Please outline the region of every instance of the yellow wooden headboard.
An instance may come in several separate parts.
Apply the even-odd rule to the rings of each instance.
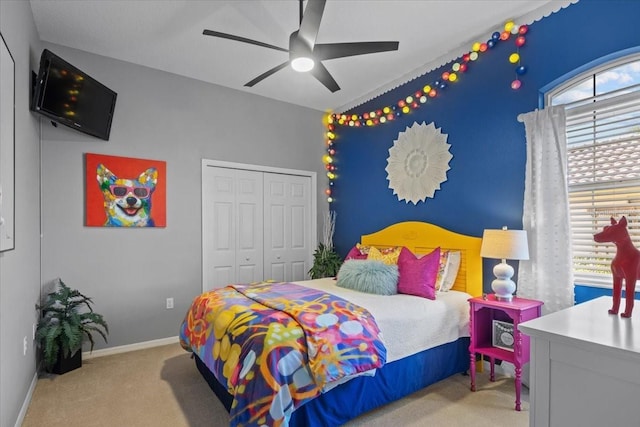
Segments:
[[[461,262],[458,274],[452,289],[466,292],[474,296],[480,296],[483,292],[482,282],[483,278],[482,269],[482,260],[480,253],[482,238],[464,235],[453,232],[432,224],[414,221],[396,223],[378,232],[361,236],[361,244],[381,248],[395,246],[405,246],[415,254],[426,254],[439,247],[443,250],[453,250],[461,252]]]

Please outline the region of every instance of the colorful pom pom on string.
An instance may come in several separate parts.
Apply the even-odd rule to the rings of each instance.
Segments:
[[[515,78],[510,84],[511,90],[519,90],[522,85],[520,77],[527,73],[527,67],[522,64],[522,56],[520,50],[527,42],[526,36],[530,28],[526,25],[518,25],[511,21],[507,21],[501,31],[494,31],[486,42],[473,42],[470,51],[464,54],[452,64],[450,70],[444,71],[438,80],[423,86],[422,90],[407,96],[393,104],[360,115],[330,114],[326,116],[326,139],[327,153],[321,157],[327,171],[328,187],[325,192],[329,204],[335,201],[332,188],[337,177],[335,138],[335,126],[370,127],[393,121],[413,111],[430,102],[438,96],[438,91],[447,90],[450,84],[455,85],[473,62],[479,60],[481,55],[493,49],[498,43],[509,40],[513,34],[516,51],[509,54],[508,60],[510,64],[515,65]]]

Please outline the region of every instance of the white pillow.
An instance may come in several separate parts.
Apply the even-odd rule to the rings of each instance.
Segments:
[[[442,283],[436,284],[436,286],[441,285],[436,288],[442,292],[446,292],[451,289],[456,279],[459,270],[461,258],[461,253],[458,251],[448,251],[447,260],[445,265],[444,270],[440,278]]]

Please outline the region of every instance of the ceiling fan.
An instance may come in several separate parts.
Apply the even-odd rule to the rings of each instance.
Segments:
[[[313,76],[332,92],[337,92],[341,88],[321,62],[325,60],[374,53],[397,50],[400,42],[394,41],[361,42],[317,44],[316,40],[325,6],[327,0],[307,0],[307,5],[303,13],[303,0],[299,0],[300,25],[298,30],[293,32],[290,36],[288,49],[262,42],[226,33],[205,29],[202,34],[206,35],[223,38],[251,44],[289,53],[289,60],[280,64],[261,74],[243,86],[251,87],[280,70],[291,64],[296,71],[310,71]]]

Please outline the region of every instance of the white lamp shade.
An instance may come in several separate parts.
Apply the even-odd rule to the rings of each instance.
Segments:
[[[515,282],[511,279],[514,273],[514,269],[506,263],[506,259],[517,260],[529,260],[528,244],[526,231],[522,230],[509,230],[505,227],[500,230],[490,229],[484,230],[481,249],[481,257],[488,258],[501,259],[502,261],[494,267],[493,271],[496,278],[492,283],[492,289],[497,300],[506,301],[511,301],[516,288]]]
[[[528,243],[526,231],[522,230],[509,230],[505,228],[500,230],[492,229],[484,230],[481,249],[481,256],[485,258],[520,260],[528,260],[529,256]]]

